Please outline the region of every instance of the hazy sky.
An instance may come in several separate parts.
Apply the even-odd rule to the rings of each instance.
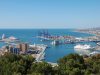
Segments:
[[[81,28],[96,27],[100,27],[100,0],[0,0],[0,28]]]

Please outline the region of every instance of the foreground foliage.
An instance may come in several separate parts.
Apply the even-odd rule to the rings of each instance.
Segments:
[[[84,60],[82,56],[80,56],[77,54],[71,54],[64,57],[58,60],[58,66],[52,67],[53,66],[45,62],[43,62],[35,63],[34,61],[35,59],[28,55],[17,55],[6,53],[8,54],[4,54],[6,55],[0,57],[0,75],[100,75],[100,55],[97,55],[87,58]]]

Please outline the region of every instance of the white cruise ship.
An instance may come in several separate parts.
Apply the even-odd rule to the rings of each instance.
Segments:
[[[96,44],[100,46],[100,42],[99,42]]]
[[[94,48],[92,47],[91,46],[86,44],[84,45],[82,45],[78,44],[79,45],[74,46],[74,49],[83,50],[90,50]]]
[[[90,56],[98,54],[100,54],[100,51],[94,51],[89,54]]]

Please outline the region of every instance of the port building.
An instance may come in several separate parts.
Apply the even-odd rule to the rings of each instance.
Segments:
[[[29,44],[25,43],[21,43],[17,45],[16,48],[19,48],[22,52],[26,52],[29,48]]]

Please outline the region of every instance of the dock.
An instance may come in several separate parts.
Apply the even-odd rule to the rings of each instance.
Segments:
[[[46,46],[44,46],[39,54],[36,55],[36,60],[35,58],[36,62],[38,62],[44,59],[45,54]]]
[[[77,37],[66,35],[64,36],[52,35],[47,31],[42,31],[37,34],[39,35],[35,37],[38,38],[39,38],[45,41],[45,40],[49,41],[53,41],[51,42],[55,41],[59,41],[59,44],[71,44],[75,43],[88,42],[96,42],[94,43],[100,42],[100,37],[96,36],[86,37]]]

